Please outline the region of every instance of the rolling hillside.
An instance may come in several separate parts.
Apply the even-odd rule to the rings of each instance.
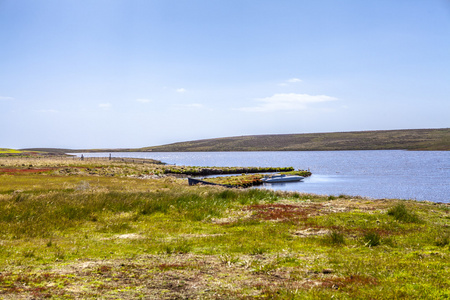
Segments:
[[[203,151],[293,151],[348,150],[391,150],[395,149],[416,150],[450,150],[450,128],[444,129],[423,129],[401,130],[375,131],[348,132],[328,133],[300,134],[257,135],[198,140],[194,141],[182,142],[159,146],[134,149],[132,151],[178,152]]]

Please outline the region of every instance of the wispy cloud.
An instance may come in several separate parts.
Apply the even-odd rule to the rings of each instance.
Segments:
[[[111,103],[101,103],[97,106],[102,109],[107,109],[111,108],[112,104],[111,106]]]
[[[138,102],[143,103],[148,103],[152,101],[149,99],[140,98],[135,100]]]
[[[263,112],[286,111],[292,111],[303,110],[307,108],[309,104],[319,103],[324,102],[335,101],[339,99],[330,96],[322,95],[316,95],[300,94],[291,93],[287,94],[276,94],[270,97],[262,98],[255,100],[260,103],[256,106],[250,107],[245,107],[238,109],[242,111],[255,112]]]
[[[175,92],[181,93],[185,93],[187,90],[183,88],[179,88],[175,90],[177,91]]]
[[[5,100],[3,101],[8,101],[15,100],[15,98],[6,96],[0,96],[0,101]]]
[[[280,86],[290,86],[288,85],[293,84],[302,82],[302,80],[298,78],[291,78],[289,79],[284,82],[277,84]]]

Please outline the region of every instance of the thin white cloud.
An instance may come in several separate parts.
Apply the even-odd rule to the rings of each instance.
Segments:
[[[105,109],[109,109],[112,105],[109,103],[101,103],[97,106],[100,108]]]
[[[333,101],[339,100],[337,98],[329,96],[323,95],[316,95],[300,94],[291,93],[287,94],[276,94],[270,97],[262,98],[255,100],[260,104],[252,107],[245,107],[238,109],[242,111],[255,112],[264,112],[287,111],[295,111],[307,109],[308,105],[317,103]]]
[[[140,98],[135,100],[138,102],[143,103],[148,103],[152,101],[149,99]]]
[[[179,88],[175,90],[177,91],[175,92],[181,93],[185,93],[187,90],[183,88]]]
[[[297,83],[302,82],[302,80],[298,78],[292,78],[286,81],[289,83]]]
[[[6,96],[0,96],[0,101],[3,100],[8,101],[15,100],[15,98]]]
[[[278,84],[278,86],[280,86],[285,87],[290,85],[291,84],[299,83],[303,81],[302,80],[298,78],[291,78],[289,79],[284,82]]]

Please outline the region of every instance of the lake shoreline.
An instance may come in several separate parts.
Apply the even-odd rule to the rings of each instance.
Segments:
[[[275,190],[298,191],[316,194],[324,194],[337,196],[342,194],[367,196],[373,198],[396,198],[424,200],[429,200],[437,202],[450,202],[450,152],[440,151],[428,151],[375,150],[371,151],[317,151],[299,152],[295,151],[271,152],[190,152],[131,153],[116,153],[111,155],[121,157],[144,157],[156,159],[172,164],[198,166],[203,167],[215,165],[222,166],[287,166],[292,166],[296,169],[309,169],[314,174],[301,183],[266,186]],[[85,156],[108,156],[110,153],[85,153]]]
[[[316,151],[300,152],[294,151],[271,153],[273,152],[220,152],[210,153],[200,152],[192,153],[188,152],[184,153],[130,153],[126,152],[114,153],[69,153],[62,156],[21,153],[15,153],[6,157],[12,158],[61,160],[70,159],[75,161],[82,158],[87,162],[93,160],[116,161],[134,163],[168,165],[163,169],[156,170],[156,175],[167,174],[180,177],[193,176],[202,176],[226,174],[237,174],[272,172],[284,172],[296,169],[312,169],[314,174],[299,175],[309,177],[300,183],[278,184],[274,185],[264,184],[264,188],[275,190],[296,191],[312,194],[333,196],[346,195],[360,195],[374,199],[382,198],[391,199],[406,199],[446,203],[450,202],[450,179],[450,158],[449,153],[440,151],[436,152],[421,151],[413,152],[398,150],[377,150],[367,151]],[[248,183],[258,178],[248,181],[242,180],[242,186],[255,186],[260,185]],[[143,174],[138,174],[141,178],[148,177],[148,173],[153,171],[148,170]],[[411,174],[422,174],[415,180],[410,180]],[[296,167],[270,167],[270,165],[283,166],[292,164]],[[405,165],[409,166],[405,173],[401,168]],[[94,174],[98,173],[96,169],[89,171]],[[286,159],[275,159],[285,155]],[[366,164],[378,156],[376,161]],[[216,164],[222,167],[209,167]],[[300,163],[296,162],[296,158],[300,158]],[[233,167],[234,163],[242,167]],[[352,166],[353,161],[358,164]],[[427,169],[426,174],[422,171]],[[337,158],[330,161],[332,157]]]

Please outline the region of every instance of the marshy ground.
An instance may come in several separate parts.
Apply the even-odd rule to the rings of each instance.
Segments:
[[[82,161],[70,158],[10,158],[0,158],[0,299],[251,299],[255,298],[282,299],[439,299],[450,298],[450,208],[449,204],[400,200],[374,199],[346,196],[333,197],[252,189],[231,189],[207,186],[188,186],[187,180],[170,175],[165,170],[168,166],[158,164],[126,161]]]

